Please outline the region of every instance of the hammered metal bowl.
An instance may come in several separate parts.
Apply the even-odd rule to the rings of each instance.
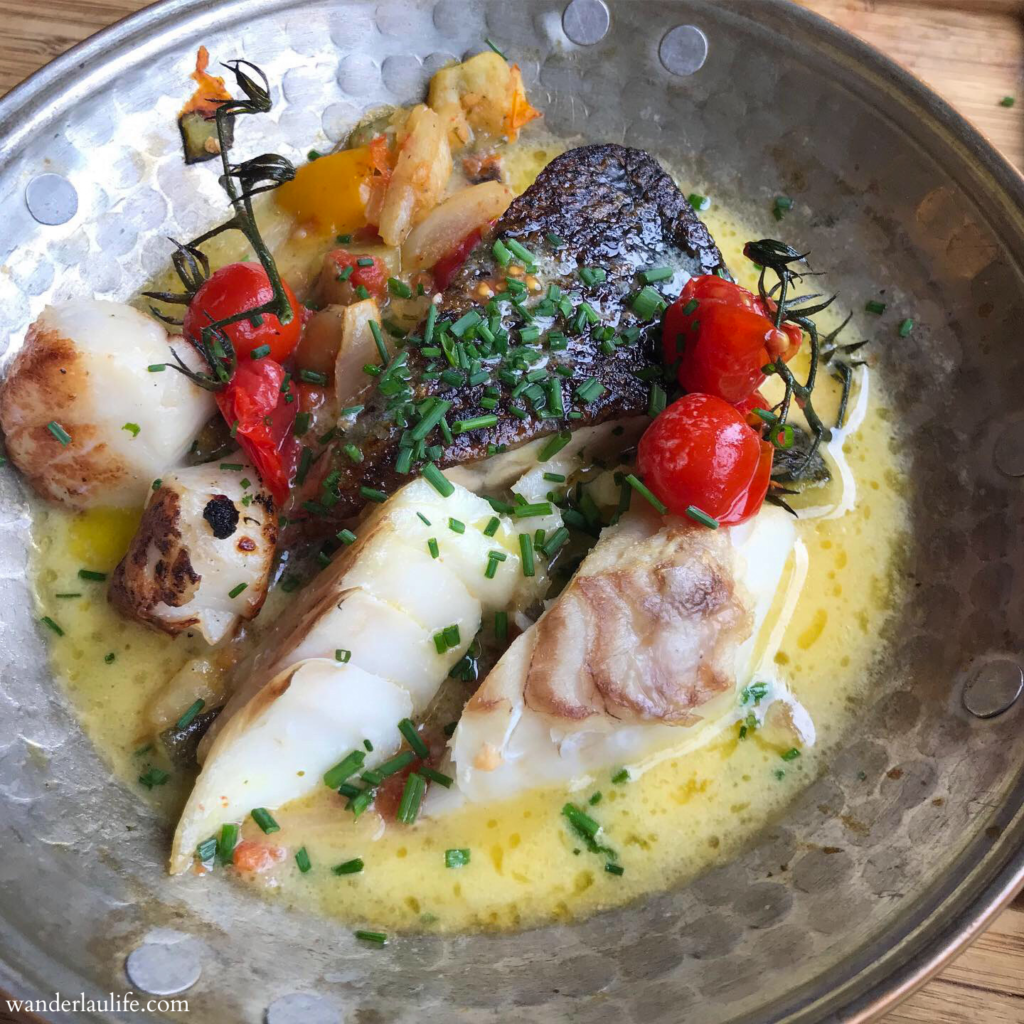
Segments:
[[[1,350],[8,360],[44,303],[84,294],[123,300],[167,260],[166,236],[189,237],[219,218],[223,205],[212,174],[192,174],[181,162],[174,119],[199,41],[219,56],[246,55],[278,82],[273,114],[246,123],[244,156],[271,148],[293,158],[339,140],[368,106],[414,101],[435,68],[496,38],[519,59],[530,92],[557,134],[645,147],[715,183],[716,195],[757,223],[779,192],[796,198],[786,236],[827,258],[831,282],[853,307],[882,288],[918,322],[910,337],[880,339],[876,347],[899,408],[898,441],[909,454],[913,531],[900,541],[907,595],[878,645],[875,688],[830,770],[742,855],[686,887],[576,924],[513,934],[403,938],[384,952],[357,948],[344,927],[250,897],[231,885],[163,873],[168,836],[131,792],[112,782],[50,675],[25,576],[29,515],[22,486],[10,470],[0,472],[0,791],[3,801],[0,903],[0,984],[18,996],[125,991],[128,954],[135,986],[166,992],[187,988],[192,1020],[401,1022],[741,1022],[865,1021],[924,979],[990,918],[1024,880],[1022,705],[999,714],[1019,688],[1024,596],[1018,564],[1023,539],[1024,363],[1017,354],[1023,322],[1024,192],[1020,179],[967,124],[908,75],[830,25],[782,1],[534,0],[166,0],[71,51],[0,102]]]

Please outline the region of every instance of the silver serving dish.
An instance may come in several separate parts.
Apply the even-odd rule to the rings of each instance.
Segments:
[[[73,49],[0,102],[0,204],[4,271],[0,276],[0,350],[8,359],[44,303],[84,293],[122,300],[167,260],[165,236],[190,237],[222,215],[215,175],[184,168],[174,120],[199,41],[219,57],[243,55],[263,66],[277,87],[273,114],[248,120],[241,142],[247,154],[273,149],[297,160],[312,145],[337,141],[368,106],[413,101],[435,68],[496,38],[519,59],[529,90],[555,133],[638,145],[692,167],[722,201],[761,217],[778,192],[797,198],[785,237],[813,249],[851,307],[882,289],[914,311],[917,328],[905,339],[880,333],[875,347],[898,401],[915,530],[901,541],[907,595],[878,649],[876,698],[857,710],[860,724],[830,768],[751,849],[687,887],[574,925],[513,934],[404,938],[383,951],[358,948],[345,928],[262,901],[225,882],[164,875],[168,836],[134,795],[112,781],[50,676],[25,577],[29,518],[24,494],[13,472],[0,472],[0,779],[3,849],[0,865],[0,985],[19,997],[124,992],[127,956],[134,990],[186,991],[193,1021],[413,1022],[674,1022],[863,1021],[894,1005],[982,928],[1024,882],[1024,700],[1011,707],[1020,688],[1024,581],[1018,570],[1024,518],[1024,362],[1018,357],[1024,309],[1024,183],[951,108],[903,71],[824,21],[780,0],[502,0],[166,0]],[[135,1013],[80,1014],[74,1020],[137,1019]]]

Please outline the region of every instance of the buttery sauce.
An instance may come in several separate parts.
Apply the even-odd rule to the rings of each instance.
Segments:
[[[498,806],[469,805],[410,827],[388,826],[372,811],[353,822],[340,796],[322,787],[310,797],[273,811],[282,831],[266,838],[249,818],[241,836],[281,848],[281,861],[265,873],[229,872],[288,902],[384,930],[512,928],[558,919],[569,920],[671,886],[726,858],[751,838],[821,771],[864,696],[881,628],[896,601],[892,556],[906,522],[900,462],[885,397],[872,374],[866,392],[863,374],[850,402],[860,427],[832,444],[845,457],[847,482],[855,481],[856,499],[845,515],[804,520],[796,528],[807,553],[806,575],[795,601],[784,602],[781,587],[771,615],[786,626],[774,658],[774,672],[812,719],[817,741],[791,760],[757,731],[741,739],[734,721],[686,753],[667,757],[630,781],[613,782],[611,772],[569,795],[564,788],[529,792]],[[59,624],[64,636],[52,636],[52,660],[87,733],[109,762],[114,775],[160,809],[172,823],[191,785],[191,777],[170,766],[153,744],[145,710],[171,673],[206,646],[199,639],[167,637],[121,618],[106,602],[104,584],[78,579],[79,567],[109,573],[126,550],[139,516],[102,510],[77,515],[39,503],[35,517],[33,570],[39,611]],[[739,283],[756,289],[754,268],[741,254],[745,240],[779,232],[767,211],[761,224],[740,224],[716,204],[702,214]],[[568,828],[560,811],[568,799],[585,808],[605,829],[606,843],[618,851],[621,875],[605,871],[606,858],[590,853]],[[505,159],[512,185],[520,193],[564,144],[547,141],[510,147]],[[320,238],[281,253],[282,270],[311,266],[324,246]],[[839,388],[823,373],[814,400],[825,422],[834,422]],[[836,505],[835,481],[802,501],[805,506]],[[330,868],[358,857],[366,866],[358,874],[335,875]],[[149,787],[139,781],[155,766],[171,773],[167,782]],[[469,850],[466,866],[446,868],[446,850]],[[817,319],[824,332],[838,325],[840,315],[829,309]],[[292,855],[304,845],[312,867],[300,874]],[[806,344],[792,366],[801,379],[807,372]],[[224,245],[214,262],[239,258]]]

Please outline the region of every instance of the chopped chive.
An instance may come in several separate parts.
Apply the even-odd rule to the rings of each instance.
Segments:
[[[435,559],[439,557],[439,546],[436,538],[429,538],[427,542],[428,549],[431,555]]]
[[[662,515],[666,514],[667,508],[642,482],[635,474],[629,474],[623,478],[629,485],[634,490],[646,500]]]
[[[656,417],[665,409],[667,402],[667,398],[665,390],[659,384],[653,384],[650,393],[648,407],[648,415],[652,417]]]
[[[182,730],[186,728],[194,721],[205,705],[205,700],[201,698],[197,698],[188,708],[177,721],[176,726],[177,730]]]
[[[107,580],[107,573],[84,569],[78,569],[78,577],[84,580],[101,582]]]
[[[354,933],[355,938],[359,940],[364,941],[380,946],[386,945],[388,941],[386,933],[362,930],[356,930]]]
[[[500,525],[500,520],[495,516],[491,517],[483,531],[484,535],[492,538],[496,533]]]
[[[507,638],[508,630],[508,614],[504,611],[496,611],[494,618],[494,630],[495,636],[498,641],[502,642]]]
[[[427,765],[422,765],[416,770],[427,779],[440,785],[446,788],[450,788],[453,784],[454,780],[449,776]]]
[[[396,816],[399,821],[409,825],[414,824],[417,819],[422,799],[426,787],[425,778],[413,771],[407,778]]]
[[[453,335],[460,338],[473,327],[481,323],[483,319],[478,311],[474,309],[469,311],[458,320],[452,324],[450,330]]]
[[[675,272],[671,267],[663,266],[661,267],[654,267],[643,270],[640,274],[640,278],[645,284],[649,285],[659,281],[671,278]]]
[[[696,299],[691,299],[684,307],[682,311],[684,315],[688,316],[695,312],[699,306],[699,301]]]
[[[538,462],[542,463],[548,461],[571,441],[572,436],[569,431],[562,431],[551,437],[543,447],[538,455]]]
[[[351,650],[339,648],[335,650],[335,660],[343,664],[350,662],[351,658]]]
[[[449,497],[455,490],[454,485],[448,480],[437,466],[432,463],[427,463],[421,471],[421,475],[440,493],[442,497]]]
[[[536,261],[532,253],[516,240],[511,238],[505,238],[505,245],[509,251],[521,261],[526,264],[533,265]]]
[[[311,868],[311,862],[306,848],[303,846],[295,853],[295,860],[299,870],[302,873],[308,873]]]
[[[602,395],[606,393],[607,389],[598,381],[596,377],[590,377],[575,389],[575,398],[585,404],[589,404],[596,400]]]
[[[423,346],[430,346],[433,339],[437,313],[437,307],[431,302],[428,308],[424,325],[423,334]]]
[[[522,559],[522,573],[524,577],[531,577],[535,576],[535,569],[534,554],[532,538],[529,533],[522,533],[518,535]]]
[[[362,872],[365,864],[361,858],[354,858],[354,859],[344,862],[332,868],[332,873],[339,876],[358,873]]]
[[[222,826],[220,836],[217,842],[217,857],[222,865],[231,865],[233,853],[239,837],[239,826],[234,823],[228,823]]]
[[[416,730],[416,727],[410,719],[406,718],[398,722],[398,729],[418,757],[426,760],[429,756],[429,750],[425,743]]]
[[[348,265],[340,271],[336,277],[336,280],[343,283],[349,279],[355,269],[353,265]]]
[[[155,491],[159,490],[159,489],[162,484],[162,478],[158,478],[153,481],[152,490]]]
[[[170,777],[169,773],[157,767],[151,767],[144,773],[138,777],[138,782],[151,791],[154,787],[166,784]]]
[[[873,314],[878,315],[883,314],[886,308],[886,304],[877,300],[868,300],[865,305],[865,310]]]
[[[66,447],[72,440],[71,436],[66,432],[62,426],[55,421],[50,421],[47,425],[47,430],[59,441],[61,445]]]
[[[775,197],[773,204],[773,215],[777,221],[781,221],[785,213],[793,208],[794,202],[791,197],[779,195]]]
[[[108,652],[104,657],[104,662],[109,665],[115,661],[116,655],[114,652]]]
[[[81,592],[68,592],[64,593],[57,593],[53,596],[58,599],[72,599],[79,598],[83,596]]]
[[[465,534],[465,525],[462,521],[449,517],[448,526],[450,530],[458,534]]]
[[[630,776],[627,768],[621,768],[610,777],[613,784],[621,784],[630,781]]]
[[[801,756],[800,750],[794,747],[793,747],[780,755],[783,760],[789,762],[795,760]]]
[[[546,516],[552,514],[552,506],[550,502],[535,502],[537,503],[518,504],[514,510],[514,515],[518,518],[527,518],[539,516]]]
[[[550,560],[561,548],[569,540],[569,531],[564,527],[559,527],[544,542],[541,546],[542,553]]]
[[[300,369],[297,374],[301,380],[308,383],[317,384],[322,386],[327,384],[327,375],[323,372],[306,369]]]
[[[336,789],[347,779],[361,769],[365,759],[365,751],[354,750],[333,767],[326,772],[323,777],[324,784],[329,788]]]
[[[464,420],[457,420],[452,425],[452,432],[457,435],[479,429],[488,428],[497,425],[499,417],[495,414],[487,414]]]
[[[379,765],[375,770],[383,779],[399,772],[416,759],[416,755],[410,750],[406,750],[396,755]]]
[[[605,870],[606,872],[616,876],[622,876],[624,873],[624,868],[610,861],[605,863]]]
[[[1007,95],[1003,97],[1000,101],[999,106],[1006,108],[1010,108],[1014,106],[1015,102],[1015,97]]]
[[[905,338],[912,332],[914,325],[913,319],[907,318],[900,323],[898,327],[898,337]]]
[[[471,853],[470,849],[466,848],[459,848],[445,850],[445,864],[446,868],[460,868],[469,864]]]
[[[770,441],[775,447],[785,450],[792,448],[794,441],[794,434],[793,427],[788,424],[779,424],[771,427],[768,433],[768,437]]]
[[[461,642],[459,625],[454,624],[444,628],[443,635],[448,648],[451,649],[457,647]]]
[[[602,798],[602,793],[599,791],[593,793],[587,802],[592,806],[596,805],[601,802]]]
[[[250,352],[250,360],[258,360],[270,355],[271,351],[271,346],[268,344],[264,344],[253,348]]]
[[[65,636],[64,631],[50,616],[43,616],[40,620],[42,624],[46,625],[50,629],[59,636]]]
[[[685,513],[688,517],[706,527],[713,530],[717,530],[719,526],[719,522],[709,515],[694,505],[690,505],[685,509]]]
[[[485,37],[485,41],[490,49],[505,60],[507,61],[507,56],[489,37]]]
[[[140,426],[137,424],[128,422],[123,425],[121,429],[130,432],[133,437],[137,437],[141,430]]]
[[[446,400],[434,401],[434,403],[410,432],[411,441],[417,441],[425,439],[430,432],[440,421],[445,415],[451,406],[451,402]]]
[[[580,267],[577,272],[580,278],[588,287],[592,287],[596,284],[604,282],[607,277],[607,273],[603,268],[597,267]]]
[[[550,472],[546,472],[542,475],[545,481],[562,483],[566,481],[566,476],[562,474]]]
[[[666,304],[661,295],[654,289],[648,285],[643,288],[633,299],[631,303],[632,308],[642,320],[649,321],[662,311]]]
[[[588,839],[593,840],[601,829],[599,823],[585,812],[570,802],[563,806],[562,813],[568,820],[576,832]]]
[[[372,752],[374,748],[372,742],[368,739],[364,739],[363,743],[365,748],[367,752]]]
[[[243,582],[237,585],[228,592],[229,598],[234,598],[240,595],[243,591],[247,589],[248,584]]]
[[[336,534],[336,538],[342,543],[346,545],[351,545],[356,541],[357,537],[352,531],[346,528],[340,531]]]
[[[692,208],[698,211],[703,211],[709,208],[712,203],[708,197],[695,193],[691,193],[688,197],[688,201]]]
[[[269,811],[265,808],[255,808],[250,812],[253,819],[260,828],[265,834],[269,834],[280,831],[280,827]]]
[[[217,836],[212,836],[197,845],[196,850],[196,855],[200,862],[205,864],[212,861],[216,853],[217,847]]]
[[[387,494],[381,490],[365,486],[361,486],[359,490],[360,495],[368,501],[376,503],[384,503],[387,499]]]
[[[412,290],[402,281],[391,276],[388,280],[389,291],[394,295],[398,297],[407,299],[412,297]]]

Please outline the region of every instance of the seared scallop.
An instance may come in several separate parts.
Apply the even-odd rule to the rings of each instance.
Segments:
[[[0,423],[5,437],[8,455],[42,497],[82,509],[98,506],[141,507],[154,477],[180,466],[195,436],[215,411],[213,396],[176,371],[155,369],[173,362],[172,346],[192,368],[199,368],[200,359],[186,344],[172,343],[162,326],[131,306],[93,299],[79,299],[48,307],[33,324],[0,389]]]
[[[212,463],[178,471],[158,481],[128,551],[116,569],[111,580],[110,601],[124,614],[173,635],[195,628],[213,645],[225,637],[240,619],[254,619],[266,597],[277,534],[273,500],[250,465],[243,463]]]

